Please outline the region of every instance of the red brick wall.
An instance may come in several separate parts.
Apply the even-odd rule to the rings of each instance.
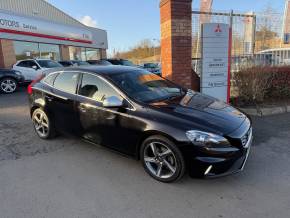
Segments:
[[[70,46],[64,45],[60,45],[61,60],[70,60],[69,47]]]
[[[101,49],[101,59],[106,59],[107,58],[107,54],[106,49]]]
[[[188,88],[192,88],[196,90],[199,82],[196,80],[196,76],[192,70],[192,11],[191,6],[192,0],[161,0],[160,4],[161,22],[161,49],[162,71],[163,76],[168,79],[183,86]]]
[[[16,62],[16,57],[14,49],[13,42],[12,40],[0,39],[0,68],[11,68],[13,64],[17,63]]]

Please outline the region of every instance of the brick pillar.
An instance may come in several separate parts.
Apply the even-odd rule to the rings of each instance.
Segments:
[[[107,58],[107,54],[106,49],[101,49],[101,59],[106,59]]]
[[[160,3],[161,29],[161,49],[162,71],[162,76],[182,86],[196,90],[198,90],[199,82],[198,78],[192,69],[192,0],[161,0]]]
[[[61,60],[70,60],[69,50],[69,46],[65,45],[60,45],[60,48]]]
[[[11,68],[13,64],[17,63],[16,62],[16,57],[13,42],[12,40],[0,39],[0,68]]]

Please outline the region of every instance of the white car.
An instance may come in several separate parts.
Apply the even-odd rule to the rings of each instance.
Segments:
[[[21,60],[17,62],[17,63],[13,65],[13,69],[17,71],[21,72],[24,77],[25,81],[30,82],[28,81],[32,81],[38,78],[43,72],[44,71],[51,68],[63,67],[62,65],[55,61],[47,59],[28,59],[26,60]]]

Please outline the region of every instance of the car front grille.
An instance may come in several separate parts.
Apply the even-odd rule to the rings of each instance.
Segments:
[[[241,143],[244,148],[246,148],[248,145],[248,143],[252,136],[252,128],[250,128],[246,134],[241,138]]]

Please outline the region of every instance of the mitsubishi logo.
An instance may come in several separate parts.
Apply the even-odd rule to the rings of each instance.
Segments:
[[[220,24],[218,24],[216,29],[215,30],[216,33],[221,33],[222,31],[221,26],[220,28]]]

